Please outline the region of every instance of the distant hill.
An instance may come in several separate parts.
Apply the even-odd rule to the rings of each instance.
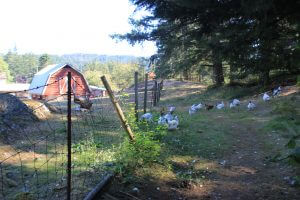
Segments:
[[[57,55],[50,55],[51,59],[53,63],[67,63],[71,64],[75,66],[79,69],[81,70],[84,65],[88,63],[97,61],[101,63],[113,62],[124,63],[135,63],[140,62],[145,59],[143,57],[139,57],[122,55],[104,55],[90,54],[86,54],[78,53],[76,54],[67,54],[59,56]]]

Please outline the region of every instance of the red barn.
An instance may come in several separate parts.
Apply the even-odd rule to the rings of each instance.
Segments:
[[[56,64],[52,65],[47,66],[37,73],[35,75],[30,85],[30,89],[29,93],[31,94],[32,98],[36,98],[49,99],[60,96],[67,93],[67,76],[68,72],[71,72],[72,80],[71,79],[72,92],[77,96],[90,96],[91,92],[89,88],[88,84],[83,75],[78,71],[74,69],[71,65],[67,64]]]

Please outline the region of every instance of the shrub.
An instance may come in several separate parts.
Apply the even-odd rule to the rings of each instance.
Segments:
[[[161,151],[161,144],[160,140],[166,133],[166,128],[157,125],[153,123],[141,122],[136,122],[135,119],[134,110],[131,108],[129,113],[127,117],[129,123],[135,135],[135,141],[133,142],[126,138],[122,144],[119,151],[116,155],[117,165],[117,172],[122,175],[125,172],[130,172],[134,171],[138,167],[142,167],[150,164],[157,161],[160,155]]]

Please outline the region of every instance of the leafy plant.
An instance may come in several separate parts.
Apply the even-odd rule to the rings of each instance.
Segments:
[[[128,121],[135,135],[135,140],[134,142],[127,139],[123,142],[118,153],[116,155],[117,163],[117,167],[118,173],[122,174],[126,171],[127,172],[131,172],[138,167],[145,166],[157,161],[160,155],[161,151],[161,147],[162,143],[160,141],[161,137],[165,135],[166,129],[153,123],[149,123],[142,121],[136,122],[133,108],[131,108],[127,116]]]

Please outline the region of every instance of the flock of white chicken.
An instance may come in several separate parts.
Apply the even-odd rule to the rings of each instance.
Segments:
[[[178,116],[174,115],[174,112],[176,108],[173,106],[170,106],[166,115],[162,109],[161,114],[161,116],[159,118],[157,123],[160,125],[166,125],[168,128],[168,130],[176,130],[178,128],[179,122]],[[146,113],[141,116],[141,120],[144,120],[148,122],[153,122],[153,117],[151,113]]]
[[[162,112],[161,110],[161,115],[159,118],[157,123],[160,125],[166,125],[168,128],[168,130],[174,130],[178,129],[179,121],[178,117],[174,114],[174,112],[176,108],[174,106],[170,106],[166,115],[163,110]],[[190,107],[188,111],[191,116],[201,109],[204,108],[207,110],[213,109],[214,105],[211,105],[199,103],[200,104],[194,104]],[[146,113],[141,116],[141,120],[144,120],[148,122],[153,122],[153,117],[151,113]],[[233,99],[229,104],[229,108],[231,109],[240,105],[241,104],[240,100],[236,99]],[[280,85],[277,89],[273,89],[272,94],[273,98],[279,95],[282,90]],[[248,110],[252,110],[257,106],[251,101],[249,101],[247,108]],[[215,107],[220,110],[225,108],[225,105],[223,101],[222,102],[215,105]],[[269,101],[271,98],[266,91],[263,95],[263,101]]]

